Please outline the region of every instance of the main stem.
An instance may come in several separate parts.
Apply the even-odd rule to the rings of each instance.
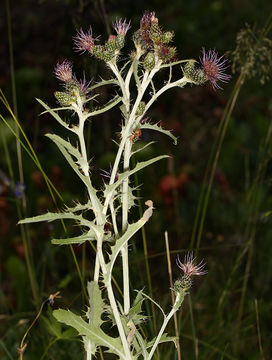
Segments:
[[[125,314],[128,314],[130,309],[130,303],[129,280],[129,273],[128,250],[128,242],[123,247],[121,251],[122,255],[123,269],[123,279],[124,301],[124,310]],[[129,180],[130,179],[126,178],[123,183],[122,190],[122,228],[123,234],[126,230],[128,225],[128,198]],[[128,139],[125,145],[124,154],[124,171],[128,170],[130,161],[131,149],[131,141]]]

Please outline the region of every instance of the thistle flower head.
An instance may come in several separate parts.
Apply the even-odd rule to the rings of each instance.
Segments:
[[[55,65],[54,73],[57,78],[65,83],[73,78],[72,67],[72,62],[68,60],[65,60],[61,63],[57,63],[56,67]]]
[[[83,53],[86,51],[91,51],[97,38],[93,38],[92,33],[92,28],[90,27],[87,33],[84,33],[83,29],[82,28],[78,31],[76,36],[74,38],[73,36],[75,46],[74,49],[78,52]]]
[[[158,22],[158,20],[155,15],[155,12],[145,11],[142,17],[140,22],[140,26],[141,30],[149,30],[152,22]]]
[[[203,275],[207,273],[209,271],[205,270],[203,271],[204,266],[205,268],[205,263],[203,263],[203,260],[198,264],[195,263],[195,259],[197,259],[193,257],[193,252],[189,252],[185,257],[184,259],[184,263],[182,263],[178,256],[176,262],[177,262],[177,266],[185,273],[183,274],[189,276],[199,275]]]
[[[113,27],[118,35],[122,35],[125,36],[127,32],[130,28],[130,20],[127,24],[126,19],[124,20],[120,19],[116,19],[115,23],[113,23]]]
[[[226,65],[228,59],[224,59],[224,55],[220,57],[219,58],[217,53],[214,49],[212,50],[210,49],[207,53],[206,51],[204,47],[203,46],[202,53],[202,58],[200,58],[200,62],[202,66],[202,68],[207,78],[211,83],[214,89],[218,88],[222,89],[218,84],[217,82],[220,81],[225,83],[229,81],[231,77],[231,76],[225,73],[225,70],[230,66]]]

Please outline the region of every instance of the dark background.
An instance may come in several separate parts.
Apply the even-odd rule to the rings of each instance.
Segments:
[[[260,165],[264,160],[262,148],[272,116],[271,81],[263,85],[256,78],[246,80],[232,115],[216,171],[201,240],[199,257],[206,260],[209,274],[201,279],[196,279],[191,295],[194,318],[190,314],[189,302],[185,303],[180,322],[183,359],[269,359],[271,355],[271,289],[272,266],[271,255],[271,219],[263,215],[272,209],[270,145],[265,156],[266,168],[258,195],[258,211],[249,212],[253,187]],[[134,1],[25,1],[10,0],[9,5],[12,36],[18,119],[38,156],[45,171],[64,198],[64,203],[70,205],[75,199],[84,200],[84,191],[55,147],[44,135],[49,132],[64,134],[57,123],[48,115],[38,116],[42,110],[35,97],[55,107],[54,91],[61,90],[53,72],[56,63],[66,58],[71,59],[79,79],[85,72],[86,78],[95,82],[100,77],[109,78],[110,74],[105,65],[86,54],[81,56],[73,51],[73,37],[81,26],[86,32],[91,24],[95,36],[100,35],[103,42],[113,30],[110,24],[118,17],[130,19],[132,24],[124,51],[126,58],[134,46],[130,38],[137,28],[144,10],[154,11],[164,29],[175,31],[175,44],[180,59],[199,58],[202,47],[216,49],[219,54],[227,53],[231,63],[231,52],[235,49],[237,32],[247,24],[261,28],[271,12],[270,1]],[[143,133],[141,141],[156,140],[156,144],[140,155],[137,160],[145,160],[159,154],[171,154],[170,160],[144,170],[135,181],[141,184],[141,205],[148,199],[153,199],[156,210],[146,229],[151,278],[154,298],[168,310],[171,302],[163,231],[168,231],[175,279],[180,275],[175,263],[176,253],[183,255],[189,247],[193,224],[206,166],[219,122],[237,77],[232,73],[232,80],[216,93],[209,84],[172,90],[157,101],[147,115],[156,121],[160,121],[179,138],[178,145],[174,146],[170,138],[150,132]],[[5,186],[3,177],[10,177],[7,153],[0,138],[0,163],[1,177],[0,208],[1,334],[0,353],[2,359],[16,358],[16,348],[39,307],[33,300],[29,277],[25,262],[25,249],[17,222],[18,218],[16,206],[23,201],[16,199],[13,185]],[[51,245],[50,238],[63,236],[63,230],[59,224],[41,224],[28,227],[28,237],[32,251],[33,273],[38,284],[40,304],[53,292],[61,289],[62,297],[54,306],[79,310],[84,306],[80,283],[70,249]],[[92,160],[92,175],[94,183],[101,189],[103,184],[99,169],[108,169],[117,148],[111,139],[118,139],[120,116],[117,108],[94,119],[86,131],[91,140],[88,144]],[[70,359],[81,358],[82,345],[74,340],[55,342],[46,353],[46,349],[54,337],[46,326],[46,320],[40,320],[31,331],[25,359],[52,359]],[[23,213],[30,216],[55,208],[40,172],[24,151],[23,162],[26,203]],[[2,4],[0,22],[0,87],[14,110],[11,81],[11,67],[6,4]],[[140,234],[131,247],[131,275],[133,287],[148,292],[142,240]],[[15,138],[1,121],[0,130],[6,141],[16,183],[19,179]],[[91,279],[93,254],[91,246],[73,248],[87,279]],[[238,330],[237,320],[241,300],[241,290],[247,270],[249,275],[242,321]],[[258,218],[252,247],[248,251],[246,231],[254,216]],[[170,349],[162,347],[162,359],[175,359],[174,346]],[[104,90],[98,101],[102,105],[116,90]],[[131,212],[131,220],[139,218],[139,205]],[[2,105],[1,113],[12,124],[9,114]],[[170,324],[168,332],[174,335],[174,328]],[[49,318],[49,310],[44,309],[44,317]],[[194,352],[197,337],[199,353]],[[224,304],[218,305],[223,295]],[[121,277],[117,268],[116,277]],[[248,269],[249,253],[251,261]]]

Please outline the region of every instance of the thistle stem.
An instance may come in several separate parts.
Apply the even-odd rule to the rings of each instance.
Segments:
[[[177,293],[177,294],[174,305],[173,305],[172,309],[169,314],[165,317],[162,325],[158,335],[157,336],[156,340],[153,345],[149,354],[147,358],[147,360],[151,360],[154,353],[158,345],[166,327],[168,323],[172,317],[178,310],[182,303],[184,299],[184,293]]]

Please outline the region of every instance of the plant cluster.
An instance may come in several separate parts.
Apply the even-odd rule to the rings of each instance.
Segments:
[[[199,66],[193,59],[178,60],[176,48],[172,44],[174,36],[173,31],[164,31],[159,24],[154,12],[146,12],[141,19],[140,27],[132,36],[135,48],[131,53],[128,62],[122,53],[130,23],[125,20],[118,19],[113,25],[116,35],[111,35],[104,44],[99,43],[98,37],[94,37],[91,27],[87,33],[80,29],[74,39],[75,50],[81,53],[86,52],[105,63],[112,73],[112,78],[101,81],[91,86],[84,78],[79,81],[73,71],[73,66],[69,59],[57,64],[55,70],[55,75],[62,85],[62,90],[54,93],[59,106],[52,109],[41,100],[37,100],[45,108],[45,112],[50,113],[71,135],[67,140],[53,133],[47,135],[57,146],[71,167],[86,187],[88,198],[84,204],[79,203],[60,212],[54,213],[50,212],[36,217],[24,219],[19,223],[28,223],[69,219],[75,221],[82,232],[77,236],[63,239],[52,239],[52,243],[57,245],[82,244],[87,241],[96,242],[96,254],[93,280],[87,284],[89,307],[84,317],[67,310],[56,310],[52,313],[57,320],[76,329],[83,341],[88,360],[95,355],[99,347],[105,348],[120,359],[134,359],[141,358],[150,360],[160,343],[177,340],[164,332],[169,321],[180,307],[192,284],[192,276],[205,274],[203,262],[197,265],[192,253],[187,255],[182,263],[178,257],[177,264],[183,272],[183,276],[174,283],[175,300],[169,314],[165,314],[161,307],[141,291],[137,292],[135,299],[131,301],[129,273],[128,245],[135,233],[143,227],[152,215],[154,209],[152,200],[145,201],[147,208],[141,218],[134,222],[129,217],[130,209],[136,204],[135,188],[131,179],[132,175],[157,161],[168,157],[164,155],[155,157],[131,166],[131,159],[136,153],[153,144],[153,141],[137,148],[134,145],[141,136],[142,131],[151,130],[157,131],[169,136],[177,143],[176,137],[170,132],[148,118],[146,113],[156,100],[166,91],[175,87],[183,88],[187,84],[202,85],[209,80],[214,89],[219,88],[218,82],[227,82],[230,76],[225,73],[227,66],[223,56],[219,57],[215,50],[203,50]],[[95,116],[110,110],[119,104],[121,113],[120,137],[117,141],[117,150],[115,160],[109,172],[104,172],[103,176],[109,178],[104,183],[103,189],[95,189],[92,182],[90,167],[90,156],[87,151],[84,129],[86,122]],[[142,305],[146,298],[154,302],[163,313],[163,323],[156,337],[151,340],[146,339],[141,331],[141,323],[147,320],[143,313]],[[112,272],[120,253],[122,257],[123,289],[124,299],[122,305],[116,298],[112,283]],[[92,94],[93,90],[103,86],[118,86],[118,94],[103,106],[92,107],[92,100],[97,96]],[[106,316],[117,327],[118,337],[113,337],[106,333],[102,327]],[[155,74],[163,70],[168,70],[168,77],[160,87],[154,83]],[[62,111],[70,111],[74,118],[77,117],[77,123],[71,124],[58,114]],[[174,66],[178,66],[178,74],[175,80],[172,71]]]

